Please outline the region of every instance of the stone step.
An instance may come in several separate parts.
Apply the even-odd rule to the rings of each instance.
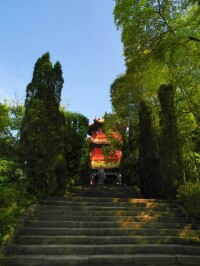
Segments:
[[[101,193],[109,192],[113,193],[118,192],[130,193],[135,194],[135,189],[133,187],[117,186],[116,187],[112,186],[93,186],[95,185],[91,186],[91,185],[87,187],[77,188],[78,187],[72,188],[71,187],[70,192],[74,192],[78,194],[78,193],[85,192],[90,192],[94,191],[103,192]]]
[[[65,202],[59,202],[61,203],[57,205],[54,203],[50,204],[50,201],[49,204],[42,205],[41,206],[41,207],[45,206],[45,209],[47,205],[49,205],[50,210],[52,205],[56,210],[58,207],[62,207],[66,209],[67,210],[79,210],[92,211],[96,211],[101,210],[99,211],[106,210],[114,210],[118,211],[119,210],[133,210],[138,208],[136,207],[145,207],[145,205],[137,206],[137,204],[134,208],[134,206],[88,206],[72,205],[68,205],[63,203]],[[157,206],[160,207],[162,206]]]
[[[40,203],[44,205],[59,205],[70,206],[74,206],[93,207],[133,207],[133,208],[140,207],[146,207],[148,208],[156,206],[171,207],[171,205],[166,203],[161,203],[155,202],[157,203],[138,202],[98,202],[89,202],[81,201],[83,202],[75,201],[50,201],[44,200],[40,202]]]
[[[179,221],[179,222],[174,221],[168,222],[165,221],[161,222],[109,222],[94,222],[88,221],[90,222],[84,221],[46,221],[30,220],[26,222],[26,226],[33,227],[38,227],[47,228],[45,227],[54,228],[58,227],[61,228],[168,228],[166,229],[173,228],[185,228],[183,227],[188,225]]]
[[[133,189],[133,187],[120,185],[112,185],[98,184],[96,185],[83,185],[85,186],[80,185],[73,187],[71,187],[71,190],[81,191],[94,189],[95,190],[99,189],[104,190],[102,189],[107,190],[117,190],[115,189],[120,190],[120,189],[124,190]]]
[[[100,217],[102,216],[107,217],[111,216],[112,217],[131,216],[145,216],[145,215],[149,216],[153,216],[174,217],[178,216],[181,217],[185,217],[183,216],[185,215],[180,212],[170,211],[161,211],[151,210],[141,211],[137,210],[123,211],[89,211],[91,212],[83,211],[72,211],[58,210],[46,209],[48,210],[43,209],[39,209],[35,211],[36,218],[37,217],[42,216],[49,215],[49,217],[53,216],[66,216],[70,217],[75,216],[81,216],[82,218],[86,217],[90,218],[91,216]]]
[[[40,205],[38,209],[39,210],[61,210],[71,212],[76,211],[95,212],[95,211],[99,212],[106,211],[118,213],[128,211],[162,211],[167,212],[169,211],[180,212],[178,208],[172,208],[161,206],[143,207],[135,207],[137,208],[129,207],[110,207],[98,206],[100,207],[92,206],[91,207],[85,206],[73,206],[55,205]]]
[[[84,187],[79,189],[77,188],[71,188],[69,192],[72,193],[80,194],[81,193],[91,193],[96,192],[100,194],[100,193],[104,194],[106,193],[110,193],[114,194],[117,193],[130,194],[136,196],[137,192],[133,188],[129,187],[119,186],[115,187],[103,186],[92,186],[88,187]]]
[[[128,193],[130,194],[125,193],[121,194],[123,193],[103,193],[105,194],[101,193],[93,193],[95,192],[91,193],[86,192],[84,193],[78,193],[78,195],[76,194],[73,195],[72,193],[72,198],[73,196],[88,197],[94,197],[105,198],[109,198],[113,197],[117,198],[121,197],[119,198],[132,198],[136,197],[135,195]]]
[[[154,210],[160,212],[158,211],[162,211],[169,212],[174,210],[176,212],[177,209],[168,208],[159,206],[150,208],[144,207],[138,207],[134,208],[133,206],[127,207],[109,206],[111,207],[103,206],[73,206],[55,205],[39,205],[41,206],[37,209],[44,210],[64,210],[69,212],[72,211],[82,211],[86,212],[105,211],[113,211],[117,212],[122,211],[152,211]]]
[[[199,231],[195,230],[175,229],[160,229],[152,228],[154,229],[148,228],[130,228],[132,229],[126,228],[36,228],[26,227],[22,227],[18,230],[20,230],[20,236],[27,236],[31,235],[40,236],[71,236],[76,235],[91,236],[127,236],[131,237],[132,236],[134,237],[143,235],[144,236],[169,236],[192,237],[199,237]]]
[[[10,253],[5,260],[5,265],[12,266],[50,265],[87,266],[105,265],[116,266],[157,266],[161,265],[170,266],[196,265],[200,266],[200,235],[198,230],[194,230],[192,226],[176,204],[172,204],[168,201],[153,199],[143,199],[131,198],[134,188],[103,186],[92,186],[82,187],[80,186],[70,192],[73,197],[50,197],[42,199],[35,211],[25,223],[19,229]]]
[[[94,198],[88,197],[80,197],[77,196],[73,197],[47,197],[44,199],[43,200],[51,201],[55,202],[58,201],[77,202],[97,202],[101,202],[122,203],[127,203],[125,202],[134,203],[165,203],[169,204],[170,203],[166,200],[156,199],[152,199],[134,198],[116,198],[108,197],[110,198],[92,197]],[[172,205],[174,205],[173,203]]]
[[[120,191],[101,191],[96,190],[92,191],[86,191],[74,192],[70,193],[75,195],[73,196],[80,196],[87,197],[88,194],[88,197],[94,196],[95,197],[113,197],[130,198],[128,197],[133,198],[137,198],[137,196],[134,192]]]
[[[93,207],[115,207],[113,208],[120,207],[148,207],[146,208],[155,207],[169,207],[173,206],[169,203],[163,202],[145,202],[141,201],[125,202],[92,202],[94,201],[87,202],[83,201],[81,202],[61,200],[54,201],[52,200],[42,200],[39,202],[43,205],[50,205],[63,206],[76,207],[76,206],[80,207],[80,206],[92,208]]]
[[[141,245],[148,244],[170,244],[185,245],[189,244],[196,245],[200,244],[200,241],[198,237],[190,237],[170,236],[163,235],[165,236],[142,235],[138,236],[132,235],[109,236],[87,235],[79,235],[57,236],[44,236],[30,235],[28,236],[21,236],[15,239],[17,244],[24,244],[28,245],[35,244],[89,244],[101,245],[100,244],[104,245],[111,244],[143,244]]]
[[[44,255],[40,256],[36,255],[28,256],[18,256],[20,255],[11,256],[5,260],[5,264],[3,265],[10,266],[37,266],[46,265],[51,266],[55,265],[60,266],[58,265],[77,266],[91,266],[100,265],[131,266],[154,266],[158,265],[173,266],[177,265],[181,266],[185,265],[192,266],[197,265],[195,266],[200,266],[200,256],[183,255],[169,254],[159,254],[139,254],[129,255],[125,254],[111,255],[89,255],[91,256],[85,255],[68,255],[60,256],[62,255],[57,256],[53,255]]]
[[[89,213],[88,215],[83,217],[81,216],[74,216],[54,215],[40,215],[35,217],[36,220],[41,221],[66,221],[68,222],[73,221],[75,222],[80,221],[101,222],[115,222],[119,223],[126,222],[185,222],[185,218],[183,217],[178,217],[174,215],[165,216],[163,215],[158,215],[150,216],[146,215],[142,216],[124,216],[120,217],[114,216],[89,216]]]
[[[79,235],[57,236],[36,236],[20,236],[16,238],[16,244],[25,244],[29,246],[32,244],[49,244],[47,245],[54,244],[88,244],[100,245],[100,244],[104,245],[113,244],[111,245],[118,244],[138,244],[142,245],[147,244],[168,244],[187,245],[189,244],[196,245],[200,244],[200,239],[197,237],[191,237],[169,236],[148,236],[144,235],[138,236],[97,236]]]
[[[177,254],[200,255],[200,247],[195,246],[171,245],[165,245],[157,244],[151,245],[141,244],[137,245],[119,244],[96,245],[92,244],[88,245],[81,245],[79,244],[75,245],[69,244],[71,245],[61,245],[63,244],[55,245],[57,244],[52,245],[50,242],[45,244],[30,245],[13,245],[12,252],[13,254],[24,255],[38,255],[42,254],[49,255],[96,255],[111,254],[109,255],[116,254],[129,254],[127,255],[136,254],[153,254],[157,253],[162,254]]]

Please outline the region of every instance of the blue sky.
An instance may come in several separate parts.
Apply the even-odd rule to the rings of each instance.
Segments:
[[[12,100],[16,96],[23,101],[25,96],[26,85],[31,81],[34,64],[39,57],[49,50],[53,64],[58,60],[61,62],[65,81],[62,93],[62,105],[66,106],[69,111],[73,111],[81,113],[90,119],[90,123],[95,116],[100,118],[105,112],[111,112],[111,107],[109,93],[110,85],[117,76],[125,71],[123,52],[120,33],[115,27],[112,13],[115,4],[113,0],[0,0],[0,102],[5,98]]]

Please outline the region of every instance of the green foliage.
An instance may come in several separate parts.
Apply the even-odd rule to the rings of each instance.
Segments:
[[[142,125],[139,129],[138,126],[139,103],[143,101],[147,104],[151,112],[151,125],[153,132],[153,137],[155,144],[160,150],[158,161],[160,161],[160,170],[162,173],[162,193],[166,196],[173,195],[180,184],[189,180],[199,180],[200,174],[199,170],[200,138],[199,124],[200,120],[200,95],[199,91],[200,77],[199,73],[200,69],[199,53],[200,37],[200,24],[198,23],[200,15],[199,1],[183,1],[165,0],[157,1],[115,0],[114,17],[117,28],[121,30],[122,42],[123,42],[126,67],[126,74],[117,77],[111,87],[110,93],[113,110],[120,121],[124,121],[125,127],[123,138],[123,151],[122,168],[126,175],[134,170],[136,175],[139,170],[145,167],[139,167],[136,158],[137,158],[140,145],[145,146],[136,135],[140,136],[143,131]],[[171,95],[167,89],[167,85],[162,95],[163,84],[171,84]],[[130,126],[133,123],[134,137],[129,138]],[[144,155],[147,156],[148,150],[147,147],[144,151]],[[159,102],[156,95],[159,88]],[[148,169],[148,174],[152,171]]]
[[[59,105],[61,97],[61,92],[64,80],[63,81],[61,65],[58,61],[53,67],[52,65],[49,53],[45,53],[42,57],[38,59],[35,65],[32,80],[28,85],[26,90],[25,113],[21,129],[21,140],[20,138],[22,164],[28,178],[30,184],[29,188],[31,192],[42,194],[51,194],[61,191],[63,188],[65,178],[64,171],[66,164],[64,160],[64,148],[65,144],[62,129],[64,125],[64,120],[59,110]]]
[[[181,201],[184,205],[188,212],[192,215],[198,218],[200,218],[200,184],[196,182],[197,183],[192,183],[190,182],[188,183],[179,187],[177,196]]]
[[[8,134],[9,130],[10,121],[9,112],[9,106],[5,103],[7,102],[2,103],[4,104],[0,103],[0,122],[1,120],[0,127],[0,133],[1,139],[6,137],[9,133]]]
[[[112,163],[112,159],[109,161],[109,156],[112,151],[122,150],[123,157],[120,162],[120,168],[122,176],[122,183],[128,185],[138,185],[137,174],[137,161],[138,157],[137,146],[138,148],[137,141],[137,135],[132,132],[137,129],[135,127],[131,121],[131,117],[126,117],[126,119],[123,119],[123,115],[114,113],[110,114],[106,113],[104,117],[105,118],[104,127],[104,132],[106,133],[107,137],[110,141],[110,145],[105,149],[103,149],[104,155],[106,156],[108,163]],[[118,135],[118,138],[114,139],[111,137],[113,132]],[[114,83],[111,86],[111,91],[116,89]]]
[[[17,102],[9,103],[6,101],[0,104],[0,244],[11,237],[24,212],[29,205],[37,200],[36,197],[52,194],[62,195],[67,188],[80,180],[80,176],[86,178],[89,168],[89,150],[86,139],[88,127],[88,119],[79,114],[64,112],[60,111],[59,106],[61,98],[61,92],[64,81],[62,75],[62,70],[59,61],[53,67],[47,52],[35,64],[32,81],[28,84],[26,92],[25,108]]]
[[[87,137],[87,134],[89,122],[87,118],[81,114],[72,112],[67,112],[63,110],[64,115],[66,120],[65,129],[65,136],[66,142],[65,149],[66,169],[66,173],[67,179],[73,179],[77,180],[77,177],[81,177],[81,181],[88,182],[90,166],[89,147],[86,137]]]
[[[200,10],[195,1],[178,1],[170,0],[154,1],[116,0],[114,12],[115,25],[122,30],[122,41],[124,45],[124,51],[128,75],[131,76],[134,86],[134,90],[137,90],[144,100],[150,100],[150,97],[155,99],[157,90],[162,84],[171,84],[181,96],[179,100],[180,105],[183,101],[187,112],[191,112],[199,126],[200,100],[199,88],[200,80],[199,72],[200,64],[199,58],[200,30],[198,20],[200,16]]]
[[[122,149],[122,144],[123,146],[122,139],[122,129],[124,126],[122,122],[116,115],[116,114],[105,113],[104,116],[103,132],[105,133],[107,138],[109,141],[109,145],[106,145],[102,147],[102,151],[104,156],[105,156],[105,161],[103,164],[99,162],[97,162],[92,166],[98,166],[107,167],[111,166],[112,167],[118,167],[120,163],[119,162],[119,158],[121,155],[119,151]]]
[[[128,185],[140,186],[138,171],[138,158],[139,154],[138,149],[138,127],[137,123],[138,121],[137,119],[133,119],[133,121],[130,121],[123,137],[122,155],[123,155],[121,162],[122,176],[123,182]]]
[[[24,107],[16,101],[10,102],[4,100],[4,103],[0,103],[0,157],[6,159],[11,159],[16,160],[17,155],[19,151],[19,135],[21,124],[23,118],[24,112]]]
[[[0,103],[0,244],[6,240],[11,236],[23,213],[25,209],[33,200],[26,192],[26,180],[23,173],[19,163],[19,134],[22,121],[24,113],[24,107],[17,101],[9,102],[5,100],[3,103]]]
[[[135,119],[135,115],[137,112],[139,103],[141,99],[141,96],[137,89],[138,89],[138,82],[133,78],[138,78],[133,74],[134,75],[124,74],[126,75],[121,75],[116,78],[110,87],[110,95],[113,108],[115,113],[117,114],[118,120],[122,124],[127,127],[130,122],[134,117]]]
[[[23,174],[22,171],[17,163],[13,161],[5,160],[0,160],[0,185],[8,184],[9,183],[13,183],[17,181],[21,178],[23,178]]]
[[[160,174],[158,154],[158,150],[155,139],[155,135],[153,131],[152,124],[151,113],[150,109],[146,103],[142,100],[139,107],[139,136],[138,140],[139,148],[139,160],[138,164],[139,170],[138,170],[142,195],[146,197],[156,197],[160,196],[160,191],[161,187],[160,180]]]
[[[9,239],[11,235],[12,235],[24,212],[27,207],[31,204],[36,201],[36,198],[29,196],[26,192],[26,183],[23,181],[12,185],[8,184],[6,185],[0,186],[0,236],[0,244],[2,244],[5,240]]]
[[[158,97],[160,101],[161,107],[160,115],[161,137],[160,147],[161,169],[161,175],[162,179],[161,181],[162,193],[167,197],[174,194],[178,186],[182,181],[183,172],[182,169],[182,160],[181,156],[179,135],[177,125],[177,119],[175,111],[175,105],[174,101],[175,93],[174,88],[170,85],[162,85],[159,89],[158,93]]]

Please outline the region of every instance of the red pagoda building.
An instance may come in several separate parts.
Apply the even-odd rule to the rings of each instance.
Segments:
[[[90,137],[89,136],[88,140],[90,147],[90,158],[92,167],[91,182],[91,183],[95,183],[97,179],[97,174],[100,167],[104,168],[106,182],[112,184],[119,182],[120,176],[120,171],[119,166],[122,155],[121,151],[116,151],[112,153],[112,151],[108,161],[103,154],[103,147],[107,146],[111,143],[110,142],[103,131],[103,127],[104,119],[95,118],[93,123],[89,127],[88,134]],[[112,137],[114,138],[117,136],[113,132]]]

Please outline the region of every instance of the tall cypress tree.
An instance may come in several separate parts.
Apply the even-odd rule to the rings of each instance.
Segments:
[[[61,169],[65,167],[64,152],[64,138],[62,132],[62,125],[64,122],[60,112],[59,107],[61,96],[61,92],[64,81],[62,75],[62,71],[60,63],[58,61],[53,67],[51,62],[49,53],[45,53],[42,57],[38,59],[35,65],[32,80],[28,85],[26,91],[25,110],[25,114],[21,130],[21,148],[23,163],[30,185],[30,189],[35,193],[41,193],[50,194],[54,192],[62,185],[64,177],[64,171]]]
[[[89,152],[89,148],[87,140],[87,133],[89,124],[89,120],[83,115],[78,113],[70,112],[65,112],[66,122],[66,138],[67,140],[65,148],[66,149],[65,156],[67,164],[66,172],[67,178],[71,179],[74,178],[80,177],[80,176],[85,179],[88,179],[87,175],[89,176],[90,159]],[[80,180],[84,182],[86,182],[89,180]]]
[[[175,102],[174,104],[175,92],[173,86],[169,85],[161,85],[158,91],[158,97],[160,101],[161,107],[160,115],[161,137],[160,149],[161,167],[161,173],[162,179],[161,177],[162,192],[165,197],[173,196],[175,194],[178,184],[180,184],[182,173],[182,162],[180,148],[180,144],[177,123],[177,119],[175,109]]]
[[[152,128],[151,113],[149,108],[145,102],[141,100],[139,107],[139,172],[139,176],[142,195],[146,197],[152,197],[159,196],[160,192],[160,182],[159,163],[157,147],[154,137],[153,129]]]
[[[123,154],[120,165],[122,176],[122,182],[127,185],[133,185],[138,186],[138,157],[138,153],[137,134],[138,134],[137,129],[132,121],[130,121],[129,124],[128,128],[124,129],[124,130],[121,135],[122,137],[122,154]]]

